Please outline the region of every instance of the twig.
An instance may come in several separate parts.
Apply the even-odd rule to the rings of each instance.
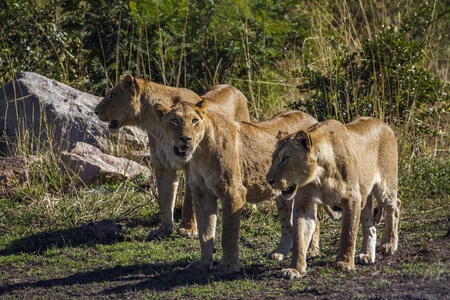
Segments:
[[[4,227],[5,228],[11,232],[13,232],[13,230],[7,226],[1,223],[0,222],[0,226]]]

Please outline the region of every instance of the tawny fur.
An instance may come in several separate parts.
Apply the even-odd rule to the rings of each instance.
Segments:
[[[245,202],[258,203],[276,196],[282,228],[282,237],[279,247],[273,254],[275,259],[279,259],[286,255],[292,244],[292,227],[291,222],[292,202],[286,200],[264,180],[270,166],[272,153],[276,144],[276,135],[280,129],[289,132],[305,129],[317,122],[312,116],[301,112],[291,112],[281,113],[267,121],[257,123],[237,122],[219,113],[208,111],[205,107],[208,101],[203,101],[195,105],[185,102],[181,102],[171,107],[155,105],[155,114],[160,116],[165,138],[170,145],[167,149],[168,155],[173,155],[173,160],[188,163],[189,183],[192,190],[201,246],[201,259],[193,262],[188,267],[201,270],[211,267],[213,258],[217,207],[217,200],[220,199],[222,206],[223,231],[222,237],[223,256],[217,269],[235,271],[240,270],[239,255],[239,232],[241,212]],[[181,149],[188,155],[180,155]]]
[[[272,164],[266,179],[275,188],[283,189],[292,184],[298,185],[294,206],[294,236],[293,257],[290,268],[282,270],[284,276],[290,278],[300,278],[306,271],[306,258],[307,244],[314,230],[313,211],[314,204],[325,205],[342,209],[342,227],[338,253],[336,259],[338,267],[345,270],[355,269],[355,247],[359,222],[361,221],[363,229],[363,239],[361,253],[356,256],[356,262],[363,264],[371,264],[375,262],[376,231],[372,214],[372,195],[377,199],[379,209],[386,211],[386,221],[381,243],[381,251],[383,255],[390,255],[397,251],[399,214],[400,202],[397,197],[397,154],[397,143],[395,135],[391,128],[378,119],[366,117],[359,117],[346,125],[334,120],[318,123],[305,130],[281,138],[273,155]]]
[[[121,82],[109,91],[101,102],[95,107],[95,112],[102,121],[111,122],[110,131],[115,133],[123,126],[135,126],[147,131],[152,160],[154,167],[161,212],[161,222],[157,229],[151,231],[148,236],[148,240],[163,238],[173,232],[173,213],[178,182],[176,170],[184,170],[185,165],[167,156],[164,150],[167,145],[162,138],[161,126],[153,112],[154,104],[172,105],[182,100],[194,103],[206,98],[211,104],[209,109],[218,111],[227,115],[236,120],[243,121],[249,121],[249,115],[247,107],[247,100],[243,94],[234,87],[227,85],[215,85],[210,87],[202,97],[187,89],[165,86],[144,79],[134,78],[130,75],[125,75],[121,78]],[[196,224],[189,185],[187,184],[183,206],[182,221],[179,229],[179,233],[186,236],[194,236],[197,232]]]

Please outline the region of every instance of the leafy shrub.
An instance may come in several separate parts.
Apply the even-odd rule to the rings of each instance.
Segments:
[[[9,0],[0,2],[0,68],[2,71],[0,77],[0,82],[5,84],[22,71],[33,71],[64,82],[77,79],[77,70],[78,66],[82,61],[81,57],[83,53],[78,53],[81,44],[79,37],[65,31],[61,26],[56,16],[56,7],[50,3],[48,4],[36,5],[35,1],[13,1]]]
[[[23,0],[9,1],[1,4],[0,18],[3,44],[0,65],[10,67],[8,75],[1,78],[6,82],[21,71],[33,71],[69,83],[78,88],[103,94],[105,89],[117,83],[120,75],[128,73],[164,84],[188,87],[198,91],[209,84],[228,82],[230,78],[243,80],[239,85],[246,90],[250,84],[245,82],[268,77],[263,74],[269,69],[276,69],[277,62],[302,42],[306,35],[304,18],[305,14],[297,9],[301,0],[289,1],[255,0],[230,2],[224,0],[168,1],[144,0],[140,1],[72,0],[50,0],[43,3]]]
[[[448,111],[449,105],[449,84],[442,81],[438,78],[426,67],[428,46],[429,40],[426,34],[428,26],[432,21],[433,7],[427,3],[416,12],[407,14],[400,9],[401,21],[401,26],[386,26],[372,39],[367,38],[361,41],[360,49],[351,51],[347,45],[342,43],[336,45],[337,52],[335,58],[327,65],[325,70],[317,70],[309,67],[304,70],[294,70],[293,75],[299,78],[304,82],[297,87],[304,93],[308,93],[309,97],[306,101],[300,101],[290,105],[294,109],[304,108],[321,120],[337,118],[346,123],[356,116],[377,116],[395,125],[400,126],[406,123],[413,123],[415,130],[425,133],[443,134],[425,123],[439,114]]]

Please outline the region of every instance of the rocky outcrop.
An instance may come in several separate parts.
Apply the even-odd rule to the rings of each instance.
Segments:
[[[81,141],[95,146],[106,152],[111,152],[111,148],[123,145],[135,145],[144,148],[147,143],[147,137],[144,132],[135,128],[123,128],[119,134],[111,135],[107,128],[107,124],[100,121],[94,114],[94,109],[101,98],[77,90],[59,82],[34,73],[22,72],[0,90],[0,155],[11,155],[17,146],[35,149],[50,146],[55,147],[59,150],[65,150],[75,143]]]
[[[100,183],[106,178],[111,179],[119,179],[133,177],[143,173],[150,177],[151,174],[149,169],[135,162],[128,159],[105,154],[101,152],[101,150],[93,146],[82,142],[77,142],[73,148],[68,151],[64,151],[61,156],[62,161],[76,174],[81,181],[88,186],[91,184]]]

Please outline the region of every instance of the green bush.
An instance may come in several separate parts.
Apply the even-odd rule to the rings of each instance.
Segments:
[[[333,118],[346,122],[357,116],[376,116],[398,127],[408,128],[408,123],[414,129],[422,133],[433,133],[438,136],[444,133],[431,127],[429,121],[441,114],[448,111],[449,105],[449,84],[439,79],[427,66],[428,61],[429,39],[427,33],[428,25],[438,20],[433,17],[433,6],[427,3],[415,12],[406,13],[400,9],[401,26],[383,26],[382,30],[371,39],[367,37],[360,42],[360,49],[351,51],[347,44],[340,43],[336,45],[336,54],[334,59],[329,61],[324,71],[311,67],[293,70],[293,75],[300,78],[302,82],[298,87],[301,92],[307,94],[307,100],[290,104],[291,108],[304,109],[321,120]]]
[[[0,83],[3,85],[10,81],[14,76],[23,71],[32,71],[60,81],[67,82],[77,79],[79,66],[82,62],[83,53],[79,51],[81,44],[80,37],[64,30],[57,17],[56,8],[52,3],[38,5],[33,1],[15,1],[9,0],[0,2],[0,70]]]
[[[122,74],[128,73],[172,86],[184,86],[199,91],[210,84],[227,82],[231,79],[241,80],[239,85],[247,90],[252,80],[267,79],[267,70],[274,70],[279,61],[302,43],[306,35],[305,13],[298,11],[297,7],[301,1],[282,1],[260,0],[230,2],[226,0],[167,1],[145,0],[140,1],[72,0],[53,0],[38,2],[21,0],[15,1],[10,0],[1,4],[0,18],[3,44],[0,63],[9,67],[8,74],[1,75],[5,84],[21,71],[31,71],[66,82],[78,88],[103,94],[105,90],[116,83]]]

